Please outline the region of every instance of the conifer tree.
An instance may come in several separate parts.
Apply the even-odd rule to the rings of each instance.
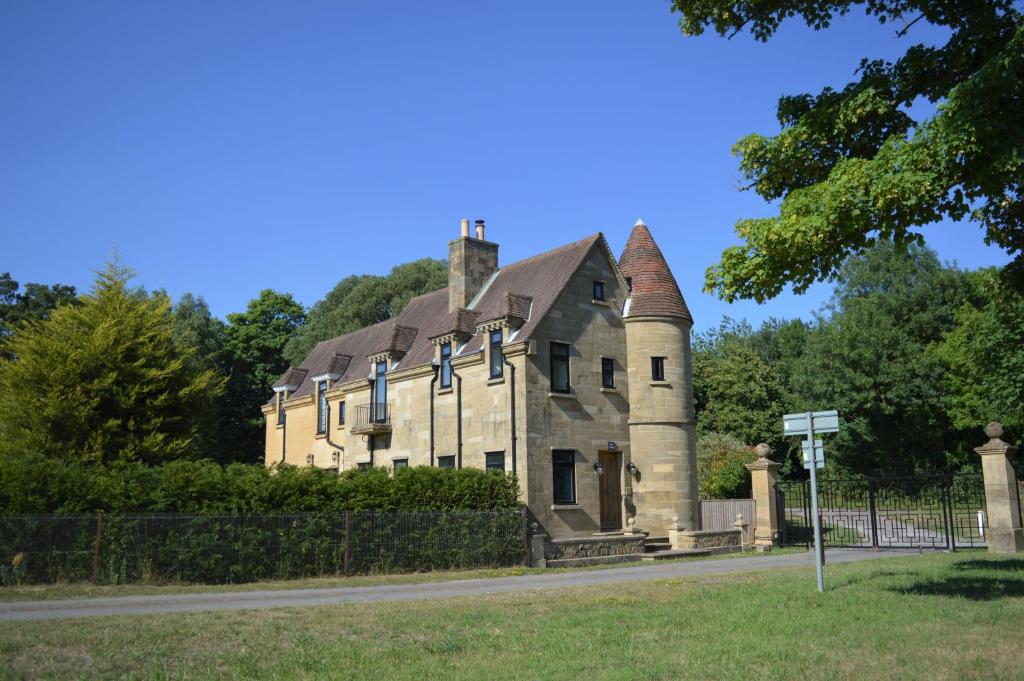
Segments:
[[[151,463],[195,456],[201,447],[203,414],[223,393],[224,381],[215,370],[193,361],[194,348],[176,341],[169,298],[128,287],[131,272],[114,262],[98,275],[92,292],[81,297],[79,306],[59,306],[47,320],[24,325],[9,341],[14,359],[0,359],[0,454],[9,455],[36,453],[56,459],[75,460],[89,464],[105,464],[120,461],[142,461]]]

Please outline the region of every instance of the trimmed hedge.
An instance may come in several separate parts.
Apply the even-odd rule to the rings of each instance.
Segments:
[[[0,515],[51,513],[90,513],[101,510],[112,513],[179,513],[224,514],[326,512],[370,510],[445,511],[519,508],[517,479],[511,475],[475,469],[456,470],[425,467],[402,468],[393,475],[383,468],[342,472],[281,465],[272,471],[260,465],[233,464],[222,466],[212,461],[178,461],[152,467],[135,462],[104,467],[89,467],[39,457],[0,459]]]

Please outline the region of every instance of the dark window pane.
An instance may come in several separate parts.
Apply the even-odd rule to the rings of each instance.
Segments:
[[[665,357],[652,357],[652,379],[658,381],[665,380],[664,365]]]
[[[614,360],[610,358],[602,358],[602,386],[606,388],[614,388],[615,385],[614,380]]]
[[[345,401],[341,401],[338,406],[339,418],[339,425],[344,425],[346,418],[346,405]]]
[[[557,504],[575,504],[575,454],[573,450],[553,450],[553,501]]]
[[[283,391],[278,393],[278,425],[284,425],[286,421],[286,415],[284,406],[285,394]]]
[[[561,343],[552,342],[550,346],[551,363],[550,370],[551,392],[570,392],[569,357],[569,346],[565,344]]]
[[[601,301],[605,300],[605,287],[604,282],[595,280],[593,283],[593,299]]]
[[[374,412],[372,416],[374,422],[387,422],[387,363],[384,361],[377,361],[375,368],[374,405]]]
[[[443,343],[440,350],[441,359],[440,378],[441,388],[447,388],[451,387],[451,380],[452,376],[451,371],[451,342]]]
[[[447,455],[438,457],[438,467],[442,468],[451,469],[455,468],[455,455]]]
[[[318,400],[317,427],[317,433],[322,434],[326,432],[327,422],[327,400],[326,395],[327,385],[327,381],[320,381],[317,386]]]
[[[364,462],[362,463],[358,463],[357,466],[359,470],[364,471],[368,470],[372,467],[371,466],[368,462]]]
[[[393,461],[393,470],[397,470],[408,467],[408,459],[397,459]]]
[[[502,342],[502,329],[497,329],[490,332],[490,378],[499,378],[503,376],[503,352],[501,348]]]
[[[505,470],[505,454],[503,450],[499,452],[489,452],[485,453],[485,468],[489,470],[492,469],[503,471]]]

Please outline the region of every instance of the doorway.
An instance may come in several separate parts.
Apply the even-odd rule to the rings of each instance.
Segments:
[[[599,461],[604,471],[599,477],[600,503],[600,525],[602,531],[612,531],[622,529],[621,496],[621,457],[619,452],[599,451]]]

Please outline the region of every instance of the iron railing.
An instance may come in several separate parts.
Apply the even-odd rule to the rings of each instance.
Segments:
[[[0,584],[91,580],[106,583],[182,581],[208,583],[226,583],[346,574],[468,568],[522,564],[527,560],[526,517],[524,508],[489,511],[362,511],[267,515],[191,515],[169,514],[127,515],[41,515],[0,517]]]
[[[391,426],[389,405],[386,403],[371,403],[369,404],[355,406],[353,410],[353,420],[352,424],[354,429],[363,428],[369,426]]]
[[[987,523],[983,480],[981,474],[963,474],[854,479],[824,479],[818,481],[818,503],[825,546],[881,548],[932,548],[954,550],[958,548],[986,546]],[[810,485],[808,481],[777,482],[776,489],[781,544],[786,545],[809,545],[813,544]]]

